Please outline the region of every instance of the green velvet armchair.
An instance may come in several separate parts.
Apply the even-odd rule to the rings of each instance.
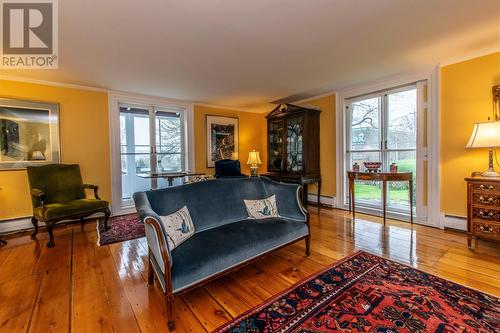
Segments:
[[[49,241],[46,247],[54,247],[53,227],[56,223],[63,220],[83,219],[96,213],[104,213],[104,222],[102,228],[108,229],[107,223],[110,215],[109,202],[100,199],[98,195],[98,186],[95,185],[83,184],[79,165],[50,164],[50,165],[31,167],[27,167],[27,171],[32,200],[33,210],[32,222],[34,227],[34,231],[30,237],[35,238],[38,231],[38,222],[45,222],[49,237]],[[93,190],[95,199],[87,198],[85,191],[87,189]]]

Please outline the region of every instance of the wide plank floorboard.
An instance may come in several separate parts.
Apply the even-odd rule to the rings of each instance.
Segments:
[[[9,243],[0,249],[0,332],[166,332],[166,313],[165,298],[157,285],[149,286],[147,282],[147,242],[144,238],[98,247],[95,222],[78,223],[55,228],[56,248],[46,249],[46,234],[41,231],[36,241],[24,236],[8,239]],[[331,265],[336,261],[359,250],[364,250],[414,267],[450,280],[500,297],[500,245],[495,243],[479,241],[474,251],[467,250],[465,233],[442,230],[419,225],[410,226],[407,222],[389,220],[384,228],[381,218],[358,214],[354,222],[346,211],[310,206],[312,236],[310,257],[305,257],[305,242],[296,243],[274,252],[238,270],[180,296],[175,301],[176,332],[210,332],[222,324],[307,277]]]

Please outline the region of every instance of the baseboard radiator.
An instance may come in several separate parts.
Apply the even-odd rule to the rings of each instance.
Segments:
[[[462,231],[466,231],[467,229],[467,221],[466,217],[447,214],[443,214],[442,217],[442,225],[445,229],[449,229]]]

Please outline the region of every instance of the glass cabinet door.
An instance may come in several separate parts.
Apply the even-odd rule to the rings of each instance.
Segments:
[[[303,171],[303,117],[294,117],[287,120],[287,134],[286,132],[287,148],[286,154],[287,170],[288,172],[299,173]]]
[[[269,124],[269,155],[268,170],[271,171],[278,172],[283,170],[283,141],[284,123],[281,119],[280,121],[271,121]]]

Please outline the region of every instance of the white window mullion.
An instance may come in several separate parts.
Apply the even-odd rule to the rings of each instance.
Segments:
[[[156,133],[156,111],[157,111],[155,107],[151,106],[149,109],[149,121],[150,127],[149,125],[150,135],[150,144],[151,148],[150,152],[150,156],[151,172],[154,173],[158,172],[157,167],[158,167]],[[158,189],[158,178],[151,178],[151,189]]]
[[[132,184],[135,174],[129,172],[130,166],[135,164],[135,155],[134,132],[134,118],[132,114],[125,114],[125,118],[126,130],[125,132],[126,136],[126,153],[127,169],[127,173],[128,185]],[[131,192],[130,186],[129,185],[126,191]],[[123,188],[123,182],[122,185]]]
[[[179,116],[180,118],[180,124],[181,124],[180,128],[181,148],[181,169],[183,170],[187,170],[186,164],[187,160],[186,153],[187,149],[186,138],[186,125],[185,127],[186,121],[186,112],[181,112]]]
[[[427,80],[417,81],[417,132],[416,171],[419,176],[416,180],[416,192],[417,196],[416,205],[416,218],[423,220],[427,220],[427,210],[424,204],[425,187],[424,182],[425,179],[424,174],[426,172],[424,161],[427,161],[427,149],[424,145],[425,127],[426,127],[425,120],[425,114],[427,110],[427,102],[423,99],[426,94],[424,90],[427,89]]]

